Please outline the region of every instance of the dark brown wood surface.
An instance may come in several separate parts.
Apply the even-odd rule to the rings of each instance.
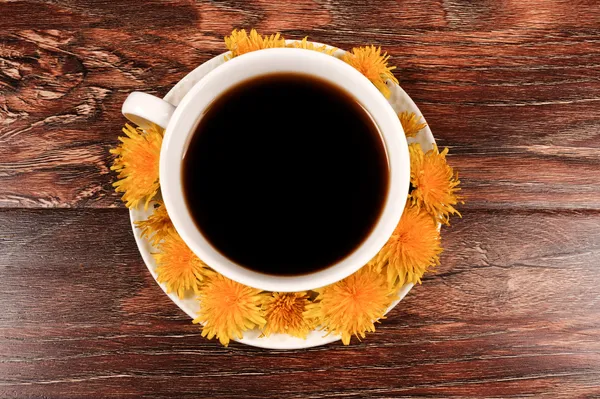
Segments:
[[[311,398],[473,397],[600,398],[600,3],[595,0],[439,0],[383,1],[341,0],[156,1],[0,1],[0,398],[160,397]],[[365,341],[345,347],[338,343],[308,350],[281,352],[257,349],[234,343],[227,348],[201,338],[198,329],[162,292],[147,271],[135,246],[126,210],[111,187],[108,149],[114,145],[123,121],[118,109],[129,91],[138,89],[162,96],[191,69],[224,50],[221,38],[235,27],[254,27],[266,33],[280,31],[289,38],[308,37],[344,48],[362,44],[379,44],[390,53],[401,84],[423,111],[440,145],[451,147],[450,162],[459,170],[467,204],[461,208],[464,217],[443,230],[443,264],[407,297]]]

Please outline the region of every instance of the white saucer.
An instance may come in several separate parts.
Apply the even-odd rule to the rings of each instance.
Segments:
[[[326,336],[326,332],[315,330],[311,332],[305,340],[283,334],[274,334],[268,337],[259,338],[261,331],[253,330],[244,333],[243,339],[237,341],[249,345],[264,348],[285,350],[300,349],[323,345],[339,340],[341,337],[333,334]],[[208,72],[225,62],[225,57],[227,53],[223,53],[202,64],[187,75],[174,86],[167,94],[164,99],[176,106],[196,82],[203,78]],[[134,222],[145,220],[152,212],[152,206],[145,212],[142,206],[137,209],[130,209],[130,217],[133,231],[138,248],[146,265],[156,281],[156,262],[150,253],[157,251],[145,238],[141,238],[139,229],[135,227]],[[408,111],[421,115],[417,106],[401,87],[395,84],[388,82],[392,94],[389,101],[396,112]],[[173,302],[191,318],[195,318],[200,308],[200,304],[191,292],[183,299],[179,299],[175,293],[167,294]],[[418,141],[426,152],[435,142],[429,126],[419,132],[415,139],[409,139],[409,143]],[[410,290],[414,284],[407,284],[399,291],[399,300],[393,303],[388,310],[388,312],[395,307]],[[338,50],[334,55],[338,57],[344,54],[344,50]],[[159,284],[165,293],[167,288],[163,284]]]

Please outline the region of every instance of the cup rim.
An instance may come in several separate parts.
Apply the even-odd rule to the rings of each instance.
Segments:
[[[209,266],[226,277],[249,286],[269,291],[289,292],[310,290],[331,284],[344,278],[366,265],[388,240],[399,221],[407,199],[410,175],[410,165],[407,142],[397,115],[384,97],[370,81],[354,68],[335,57],[310,50],[290,48],[275,48],[252,52],[233,58],[210,72],[192,87],[177,107],[164,133],[159,169],[162,196],[168,213],[178,233],[193,252]],[[308,74],[328,81],[349,93],[365,108],[379,128],[388,157],[389,181],[387,197],[379,218],[369,235],[351,254],[335,264],[312,273],[295,276],[284,276],[268,275],[248,269],[229,260],[209,243],[193,222],[184,199],[181,175],[182,158],[190,138],[201,118],[203,111],[221,94],[237,84],[257,76],[281,72]]]

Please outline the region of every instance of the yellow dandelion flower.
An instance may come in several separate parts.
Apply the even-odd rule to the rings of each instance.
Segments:
[[[407,138],[415,137],[420,130],[427,126],[427,123],[421,122],[422,116],[418,116],[412,112],[405,111],[398,114],[399,119],[403,128],[405,134]]]
[[[159,160],[162,141],[162,134],[156,129],[150,129],[146,132],[126,124],[123,130],[127,137],[119,137],[121,144],[116,148],[109,151],[117,156],[114,161],[111,169],[117,171],[119,180],[113,184],[117,192],[124,192],[122,199],[128,208],[136,208],[140,202],[145,200],[145,210],[159,188]]]
[[[329,48],[325,45],[316,45],[313,43],[308,41],[308,37],[304,37],[301,41],[295,41],[288,45],[288,47],[306,49],[321,52],[328,55],[333,55],[337,49],[335,48]]]
[[[257,327],[261,328],[265,325],[264,312],[260,307],[265,295],[260,290],[240,284],[221,275],[215,273],[202,287],[199,292],[200,310],[197,318],[192,321],[196,324],[203,323],[202,336],[211,339],[216,336],[223,346],[227,346],[231,339],[243,338],[243,332]]]
[[[141,231],[141,237],[146,238],[155,246],[159,244],[162,240],[166,238],[169,232],[176,232],[162,201],[157,201],[153,213],[149,216],[147,220],[135,222],[135,224]]]
[[[374,322],[382,318],[390,305],[396,299],[395,291],[391,289],[383,275],[374,268],[366,266],[345,279],[324,288],[317,290],[318,296],[314,303],[308,304],[305,317],[316,320],[327,332],[341,335],[343,344],[348,346],[352,335],[364,338],[366,332],[375,332]]]
[[[207,270],[206,264],[196,256],[175,231],[169,230],[166,234],[164,239],[159,246],[159,252],[153,254],[158,266],[156,270],[157,274],[157,281],[166,285],[168,293],[172,292],[176,292],[179,298],[183,298],[186,291],[191,289],[198,294],[201,283],[205,278],[205,274]]]
[[[432,150],[424,153],[421,147],[417,142],[409,146],[411,166],[411,185],[414,187],[409,196],[410,201],[419,209],[423,208],[435,218],[439,223],[448,224],[450,215],[453,214],[461,215],[454,207],[458,202],[462,203],[461,198],[456,194],[460,190],[459,186],[458,174],[453,172],[453,169],[447,164],[446,157],[448,151],[447,147],[440,153],[436,145]]]
[[[416,207],[406,206],[398,225],[385,245],[369,264],[379,271],[387,269],[388,282],[393,285],[401,286],[407,283],[421,283],[421,278],[428,268],[439,264],[439,255],[442,251],[440,240],[440,233],[436,223],[426,212],[420,212]]]
[[[397,67],[388,65],[389,54],[385,53],[381,54],[381,47],[370,46],[353,48],[351,53],[349,52],[345,53],[342,60],[355,68],[370,80],[382,93],[387,99],[392,94],[386,84],[388,79],[397,84],[399,83],[391,71]]]
[[[284,333],[301,338],[305,338],[314,325],[304,318],[303,314],[306,309],[306,305],[310,303],[306,292],[284,293],[273,292],[264,299],[263,306],[265,313],[266,324],[263,330],[263,335],[268,336],[273,333]]]
[[[269,36],[265,36],[258,34],[256,30],[252,29],[248,35],[245,29],[240,30],[234,29],[230,36],[226,36],[224,39],[226,45],[231,54],[225,57],[227,60],[246,53],[258,50],[269,48],[285,47],[285,40],[279,33]]]

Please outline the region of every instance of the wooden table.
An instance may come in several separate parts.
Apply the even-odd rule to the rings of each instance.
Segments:
[[[185,1],[22,1],[0,3],[0,398],[160,397],[313,398],[340,396],[349,398],[434,397],[600,397],[600,4],[595,0],[421,0],[402,1],[322,0]],[[109,148],[115,145],[122,123],[119,107],[129,91],[141,89],[161,96],[191,69],[224,50],[222,39],[234,27],[255,27],[266,34],[278,31],[291,38],[309,37],[347,49],[360,44],[379,44],[392,55],[400,83],[421,108],[441,146],[451,147],[450,162],[459,170],[467,203],[461,208],[464,217],[443,230],[444,253],[436,273],[426,277],[364,342],[287,352],[267,351],[234,343],[227,348],[201,338],[198,329],[161,291],[146,269],[134,243],[126,209],[112,189]]]

